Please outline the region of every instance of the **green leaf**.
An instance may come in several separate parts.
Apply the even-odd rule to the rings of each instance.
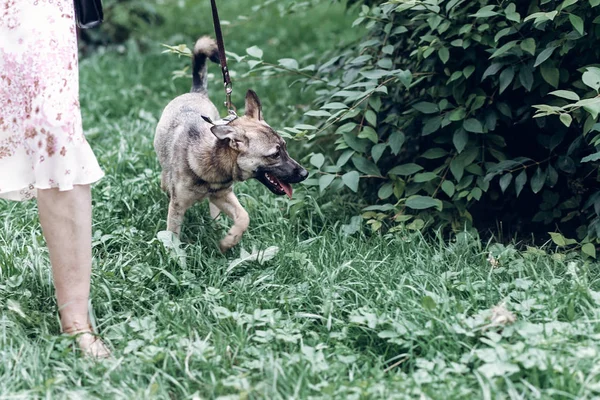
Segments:
[[[430,114],[437,113],[440,111],[438,105],[434,103],[428,102],[421,102],[414,104],[412,107],[421,112],[425,114]]]
[[[367,139],[376,144],[377,144],[379,139],[376,132],[372,127],[368,126],[364,126],[358,135],[359,138]]]
[[[346,150],[341,154],[336,163],[336,166],[339,167],[346,165],[346,164],[350,158],[354,153],[354,151],[352,150]]]
[[[584,23],[581,17],[571,13],[570,15],[569,13],[569,20],[571,24],[580,35],[584,35]]]
[[[422,135],[425,136],[435,132],[440,129],[443,118],[442,116],[437,116],[427,120],[427,121],[424,125],[422,131]]]
[[[359,171],[364,173],[368,175],[381,176],[381,173],[376,165],[371,161],[363,157],[356,155],[352,156],[352,160],[355,166]]]
[[[288,58],[284,58],[278,60],[279,65],[285,68],[293,70],[298,70],[299,68],[298,62],[294,59]]]
[[[442,189],[446,194],[447,196],[451,198],[454,195],[455,191],[455,186],[453,182],[446,180],[442,183],[441,187]]]
[[[482,76],[481,81],[485,80],[488,76],[493,76],[499,72],[504,66],[506,64],[502,63],[492,63],[484,72]]]
[[[322,175],[319,179],[319,188],[320,192],[323,192],[333,181],[336,177],[336,175],[335,175],[325,174],[327,175]]]
[[[547,174],[546,185],[550,187],[554,187],[558,181],[559,178],[558,173],[555,168],[551,165],[549,164],[547,168],[548,172]]]
[[[443,205],[441,201],[428,196],[414,195],[409,197],[406,201],[405,205],[411,209],[420,210],[436,207],[440,212],[443,208]]]
[[[418,218],[416,219],[406,226],[408,230],[409,229],[415,231],[419,231],[425,226],[425,222],[422,219]]]
[[[340,102],[330,102],[332,103],[323,104],[325,105],[321,106],[321,109],[332,109],[334,110],[345,109],[349,107],[345,104]]]
[[[388,175],[399,175],[404,176],[411,175],[419,171],[424,170],[422,169],[424,168],[417,164],[413,163],[409,163],[401,165],[395,167],[388,171]]]
[[[543,187],[546,179],[546,173],[543,169],[542,167],[538,167],[531,180],[530,183],[532,191],[537,194]]]
[[[470,17],[481,18],[487,18],[493,16],[498,15],[498,13],[492,10],[496,7],[493,5],[489,5],[483,7],[474,14],[469,15]]]
[[[597,152],[582,158],[581,161],[582,163],[596,161],[600,160],[600,152]]]
[[[431,296],[424,296],[421,301],[423,308],[427,309],[428,310],[433,310],[437,307],[436,303]]]
[[[369,104],[371,107],[375,112],[379,112],[381,108],[382,104],[381,98],[379,97],[371,96],[371,98],[369,100]],[[375,114],[375,122],[377,118],[376,119],[377,116]]]
[[[575,93],[571,91],[563,90],[557,90],[549,93],[549,94],[570,100],[579,101],[580,97]]]
[[[451,112],[450,111],[449,117],[450,121],[460,121],[464,119],[466,114],[466,112],[464,108],[460,107],[455,109]]]
[[[544,50],[538,55],[534,64],[534,68],[545,62],[553,53],[556,49],[558,47],[549,47]]]
[[[509,27],[499,30],[494,37],[494,41],[495,43],[499,43],[500,42],[502,38],[511,34],[515,32],[514,28],[510,27]]]
[[[369,79],[375,80],[388,76],[392,74],[390,71],[379,69],[374,70],[362,71],[359,73],[366,78]]]
[[[476,187],[472,189],[470,193],[470,196],[478,201],[480,200],[483,193],[481,189],[478,187]]]
[[[381,157],[383,153],[387,147],[387,143],[380,143],[375,145],[374,145],[371,150],[371,154],[373,158],[373,160],[377,163]]]
[[[520,46],[522,50],[532,55],[535,55],[536,48],[536,44],[535,39],[531,38],[527,38],[521,42]]]
[[[562,114],[560,114],[560,121],[567,127],[569,127],[570,126],[572,122],[572,118],[570,114],[564,113]]]
[[[595,246],[591,243],[585,243],[581,248],[582,253],[583,253],[595,259],[596,257],[596,250]]]
[[[437,159],[445,156],[448,154],[447,151],[441,148],[431,148],[427,150],[421,155],[422,158],[429,159]]]
[[[600,0],[589,0],[589,3],[592,8],[597,6],[600,5]]]
[[[568,7],[577,3],[580,0],[564,0],[560,7],[557,9],[562,10],[563,10]]]
[[[597,119],[597,118],[600,113],[600,99],[596,98],[595,97],[595,102],[590,103],[586,105],[583,107],[591,116],[594,120]]]
[[[307,124],[298,124],[294,126],[294,129],[301,130],[316,130],[318,129],[316,126]]]
[[[343,135],[344,141],[350,148],[358,152],[359,153],[366,153],[369,143],[369,142],[363,139],[358,138],[358,137],[351,133],[344,133]]]
[[[510,173],[507,173],[501,177],[499,181],[500,187],[503,193],[504,193],[512,181],[513,177],[514,176]]]
[[[502,93],[512,82],[514,78],[515,74],[514,68],[512,66],[502,71],[499,78],[499,93]]]
[[[459,182],[462,178],[464,173],[465,165],[464,160],[460,158],[456,157],[451,161],[450,166],[451,173],[452,173],[456,181]]]
[[[385,184],[378,190],[378,197],[381,199],[386,199],[390,197],[393,193],[393,183],[389,182]]]
[[[377,117],[376,113],[372,110],[368,110],[364,113],[364,117],[366,121],[374,127],[378,126],[377,125]]]
[[[465,120],[463,124],[463,128],[468,132],[479,133],[483,133],[483,126],[482,124],[479,120],[472,118]]]
[[[401,83],[407,88],[409,88],[412,82],[412,74],[410,71],[406,70],[400,70],[400,71],[397,75],[400,80]]]
[[[547,83],[556,88],[558,87],[559,83],[560,74],[558,68],[554,67],[555,66],[545,65],[545,64],[540,67],[540,71],[542,76]]]
[[[309,110],[311,111],[307,111],[304,115],[318,117],[330,117],[331,115],[332,114],[324,110]]]
[[[325,159],[324,155],[320,153],[315,153],[317,154],[313,154],[310,159],[309,162],[319,170],[324,163]]]
[[[394,50],[394,46],[388,44],[381,49],[382,53],[390,55],[393,54]]]
[[[550,235],[553,242],[558,246],[563,247],[567,245],[565,238],[562,234],[554,232],[549,232]]]
[[[520,68],[519,73],[519,80],[521,84],[527,91],[531,92],[532,88],[533,88],[534,78],[532,69],[528,66],[524,66]]]
[[[397,155],[401,149],[401,148],[405,141],[405,136],[403,132],[401,131],[397,131],[393,133],[392,133],[389,138],[388,140],[392,154]]]
[[[600,68],[594,67],[588,67],[584,73],[582,77],[583,83],[589,87],[597,91],[600,89]]]
[[[263,53],[263,51],[259,48],[257,46],[253,46],[251,47],[246,49],[246,53],[251,56],[260,59],[262,59]]]
[[[519,196],[527,181],[527,175],[525,169],[523,169],[520,174],[516,177],[515,182],[515,188],[517,197]]]
[[[421,183],[428,182],[438,177],[436,173],[430,172],[423,172],[425,173],[421,173],[414,175],[413,180],[413,182],[417,183]]]
[[[461,128],[459,128],[454,132],[453,139],[453,143],[459,154],[463,151],[465,147],[468,142],[468,134],[465,129]]]
[[[337,128],[337,129],[335,132],[336,134],[345,133],[352,131],[357,125],[357,124],[353,122],[349,122],[347,123],[346,123]]]
[[[377,66],[378,66],[385,69],[390,69],[393,67],[393,63],[391,59],[389,58],[382,58],[377,62]]]
[[[342,182],[349,188],[354,192],[357,192],[358,189],[358,185],[360,177],[358,172],[356,171],[350,171],[342,176]]]
[[[474,72],[476,68],[474,65],[469,65],[471,66],[468,66],[463,69],[463,73],[464,77],[468,79],[473,73]]]
[[[489,58],[492,59],[500,56],[503,55],[513,48],[519,42],[516,40],[507,43],[495,51]]]
[[[534,19],[534,25],[537,26],[545,22],[549,21],[553,21],[556,16],[558,15],[558,10],[553,10],[555,11],[547,12],[537,12],[530,15],[525,18],[524,21],[526,22],[532,19]]]
[[[505,15],[506,15],[507,20],[519,23],[521,22],[521,18],[520,14],[516,12],[512,12],[506,11]],[[513,5],[515,4],[510,4]],[[508,11],[508,8],[507,9]]]
[[[449,59],[450,56],[449,51],[446,47],[441,47],[438,51],[438,55],[443,64],[446,64]]]

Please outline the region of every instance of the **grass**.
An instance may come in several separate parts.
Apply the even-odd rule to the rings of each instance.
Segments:
[[[251,226],[239,247],[225,257],[216,249],[229,221],[210,221],[207,204],[196,205],[187,215],[180,247],[187,256],[182,260],[156,236],[165,228],[167,198],[159,189],[159,170],[152,147],[153,131],[161,109],[172,97],[187,90],[190,82],[170,80],[171,70],[180,69],[186,60],[160,54],[159,42],[191,44],[196,36],[210,31],[206,4],[196,4],[190,9],[167,8],[168,20],[179,21],[148,33],[149,52],[141,53],[129,43],[124,54],[113,48],[81,61],[82,100],[85,125],[91,144],[108,176],[94,186],[94,261],[92,299],[98,329],[114,350],[115,358],[97,363],[80,357],[68,337],[60,336],[48,259],[37,217],[35,203],[0,203],[0,213],[6,217],[0,225],[0,398],[161,398],[284,399],[293,398],[380,399],[537,398],[581,399],[598,397],[600,288],[598,264],[552,252],[552,248],[517,250],[512,246],[483,242],[465,233],[450,242],[438,237],[423,238],[419,233],[370,234],[367,228],[346,236],[345,227],[360,210],[360,200],[347,194],[321,196],[311,188],[299,186],[293,201],[272,196],[255,181],[238,185],[236,191],[251,217]],[[228,48],[238,53],[258,42],[271,59],[320,53],[342,34],[358,35],[341,29],[353,19],[338,6],[321,7],[283,19],[266,13],[252,14],[249,22],[230,25],[225,32]],[[275,127],[294,115],[289,107],[307,95],[286,89],[286,79],[261,82],[241,79],[241,73],[235,83],[236,105],[247,87],[255,87],[263,99],[266,117]],[[505,325],[491,310],[499,304],[516,316],[516,323]],[[222,17],[247,9],[249,2],[223,3]],[[221,95],[219,83],[211,86],[214,100]],[[207,16],[201,24],[191,16]],[[292,153],[305,152],[299,144]]]

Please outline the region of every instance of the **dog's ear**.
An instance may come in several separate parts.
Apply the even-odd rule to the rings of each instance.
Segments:
[[[248,90],[245,99],[245,115],[252,119],[258,120],[262,120],[262,110],[260,101],[256,93],[252,90]]]
[[[239,134],[235,128],[228,125],[213,125],[210,129],[213,134],[220,140],[224,140],[228,141],[230,147],[238,151],[243,151],[246,147],[245,142]]]

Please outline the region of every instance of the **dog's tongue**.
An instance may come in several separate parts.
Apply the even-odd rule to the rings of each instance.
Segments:
[[[280,183],[287,196],[291,199],[292,199],[293,190],[291,185],[289,183],[281,182],[280,180]]]
[[[268,179],[275,183],[282,188],[287,196],[291,199],[292,199],[293,190],[291,185],[290,184],[279,179],[275,176],[270,174],[266,174],[267,178]]]

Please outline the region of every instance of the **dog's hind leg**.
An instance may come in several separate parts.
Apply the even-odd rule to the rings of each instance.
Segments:
[[[210,202],[216,206],[233,220],[233,225],[230,229],[225,238],[222,239],[220,243],[220,249],[223,253],[235,246],[241,239],[243,234],[247,229],[249,225],[249,216],[245,209],[241,205],[232,190],[229,190],[225,193],[210,197]]]
[[[161,186],[161,190],[165,191],[166,192],[168,190],[167,175],[166,171],[163,170],[161,173],[160,182]]]

